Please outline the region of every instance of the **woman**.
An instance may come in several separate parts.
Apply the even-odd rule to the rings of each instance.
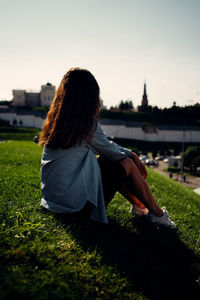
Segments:
[[[176,226],[169,218],[167,212],[159,207],[155,201],[149,188],[144,178],[146,178],[146,169],[137,156],[129,150],[118,145],[108,140],[104,134],[98,122],[98,115],[100,108],[99,96],[100,92],[98,84],[95,78],[89,71],[78,68],[71,68],[64,76],[57,91],[52,103],[43,127],[40,137],[39,144],[44,146],[41,165],[41,184],[42,194],[41,205],[50,210],[59,213],[72,213],[87,209],[89,209],[91,219],[99,222],[108,223],[105,208],[118,189],[133,205],[132,211],[138,215],[143,215],[148,214],[147,217],[152,222],[172,227]],[[99,155],[98,161],[95,154]]]

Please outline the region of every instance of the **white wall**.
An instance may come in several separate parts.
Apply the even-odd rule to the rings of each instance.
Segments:
[[[24,123],[20,126],[25,127],[31,127],[35,128],[42,129],[43,124],[44,120],[43,118],[35,116],[36,115],[22,115],[14,113],[6,112],[0,112],[0,119],[1,119],[5,120],[10,121],[11,125],[15,119],[17,122],[18,127],[21,120]]]
[[[183,140],[183,130],[169,130],[171,129],[165,130],[157,129],[157,133],[147,133],[142,130],[142,127],[127,127],[124,125],[102,125],[102,127],[106,135],[111,137],[120,138],[135,139],[135,140],[163,142],[182,142]],[[200,129],[198,130],[185,130],[185,134],[184,141],[187,142],[200,142]]]
[[[144,141],[169,142],[183,142],[183,130],[172,130],[168,129],[166,130],[157,129],[157,133],[147,133],[141,129],[143,127],[127,127],[124,125],[101,125],[106,135],[110,137],[132,139]],[[23,122],[22,126],[27,127],[32,127],[42,129],[43,124],[44,120],[43,118],[32,115],[22,115],[14,113],[6,112],[0,112],[0,119],[8,120],[12,124],[16,118],[18,126],[21,119]],[[189,142],[200,143],[200,129],[198,130],[185,130],[185,139],[184,137],[185,142]]]

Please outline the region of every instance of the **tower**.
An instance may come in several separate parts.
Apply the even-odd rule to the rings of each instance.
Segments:
[[[55,94],[55,85],[54,87],[51,83],[47,82],[47,84],[41,86],[41,94],[40,92],[41,106],[44,107],[48,107],[50,106]]]
[[[146,91],[146,82],[145,80],[144,87],[144,92],[143,93],[142,102],[141,106],[144,111],[147,109],[148,105],[148,99]]]
[[[15,90],[11,91],[13,92],[13,97],[12,101],[13,99],[12,105],[15,106],[26,106],[26,95],[25,90]]]

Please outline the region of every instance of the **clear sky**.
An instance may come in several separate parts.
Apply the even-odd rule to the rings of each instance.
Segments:
[[[172,105],[174,100],[180,106],[193,104],[200,100],[200,0],[48,0],[0,0],[0,100],[12,100],[12,89],[40,89],[40,86],[48,81],[57,86],[65,72],[71,67],[79,66],[89,69],[94,75],[99,83],[101,90],[101,96],[106,106],[118,105],[121,100],[131,99],[135,107],[141,103],[144,79],[146,79],[149,104],[161,107],[168,107]]]

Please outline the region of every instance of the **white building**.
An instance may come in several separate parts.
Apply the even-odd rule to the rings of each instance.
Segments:
[[[37,92],[22,90],[13,90],[13,100],[12,105],[15,106],[21,106],[19,107],[28,106],[34,107],[36,106],[49,107],[54,97],[55,93],[55,86],[48,82],[47,84],[41,86],[41,90]]]

